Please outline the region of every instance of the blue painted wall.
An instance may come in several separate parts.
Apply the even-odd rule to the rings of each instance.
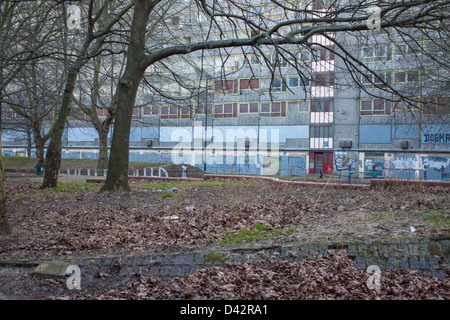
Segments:
[[[379,143],[390,143],[391,141],[390,135],[391,135],[391,125],[360,125],[360,143],[376,144]]]

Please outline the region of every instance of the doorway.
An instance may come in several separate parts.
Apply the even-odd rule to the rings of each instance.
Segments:
[[[332,174],[333,172],[333,152],[310,152],[309,159],[310,164],[309,169],[309,174],[320,174],[321,172],[324,174]]]

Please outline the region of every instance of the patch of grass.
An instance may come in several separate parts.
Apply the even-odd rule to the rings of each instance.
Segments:
[[[68,192],[87,191],[93,191],[97,189],[93,184],[80,182],[59,182],[57,187],[51,188],[53,191],[60,192]]]
[[[215,262],[224,263],[230,259],[230,257],[220,252],[215,252],[205,255],[205,261],[208,262],[215,264],[213,263]]]
[[[296,227],[291,227],[284,229],[270,229],[266,227],[261,223],[257,223],[253,228],[249,229],[243,229],[238,231],[237,234],[229,233],[220,241],[227,245],[229,245],[238,243],[243,242],[248,242],[266,239],[270,239],[281,234],[284,231],[288,233],[292,233],[296,231]]]
[[[156,199],[162,199],[174,197],[175,198],[181,197],[185,195],[186,194],[182,192],[177,194],[176,194],[169,192],[167,192],[163,194],[156,197]]]
[[[12,196],[11,197],[6,199],[6,202],[9,203],[20,203],[22,196],[23,195],[17,194],[16,194]]]
[[[438,211],[434,211],[424,217],[424,220],[430,222],[434,225],[436,226],[444,224],[445,225],[449,225],[450,223],[450,217],[447,215],[445,215]]]
[[[152,183],[142,184],[137,186],[138,189],[145,189],[143,190],[150,189],[170,189],[174,187],[178,187],[180,185],[181,181],[177,180],[174,180],[170,181],[163,181],[156,183]]]

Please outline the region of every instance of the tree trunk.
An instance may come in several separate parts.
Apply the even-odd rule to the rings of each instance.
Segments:
[[[99,137],[99,156],[97,164],[97,170],[101,170],[108,169],[108,146],[107,141],[108,143],[108,136],[109,126],[108,129],[102,129],[98,131]]]
[[[44,163],[45,156],[44,158],[44,151],[45,141],[39,137],[36,137],[36,135],[34,135],[35,146],[36,152],[36,163],[39,164],[44,165],[45,161]]]
[[[67,119],[69,115],[71,105],[72,93],[73,93],[78,72],[81,67],[81,61],[78,61],[69,71],[62,101],[61,107],[59,111],[58,116],[53,128],[45,159],[45,164],[43,188],[48,188],[57,187],[59,171],[61,164],[61,159],[62,137]]]
[[[6,235],[11,233],[11,230],[9,224],[7,215],[6,198],[6,189],[4,177],[4,172],[1,151],[1,143],[0,146],[0,235]],[[1,132],[0,135],[1,137]]]
[[[113,192],[118,191],[129,191],[128,178],[129,148],[129,134],[131,127],[131,122],[133,109],[140,78],[137,70],[132,76],[133,80],[129,81],[122,78],[119,84],[119,90],[118,103],[115,120],[108,170],[106,181],[101,190]],[[144,75],[142,71],[141,76]]]
[[[120,191],[126,191],[130,190],[128,182],[129,144],[129,138],[133,109],[135,104],[135,100],[139,84],[143,76],[145,69],[143,62],[145,55],[145,43],[146,25],[151,11],[158,2],[139,0],[135,2],[135,6],[127,55],[127,64],[123,75],[119,81],[117,107],[115,115],[115,121],[107,177],[105,183],[100,190],[102,192],[107,191],[111,192]]]

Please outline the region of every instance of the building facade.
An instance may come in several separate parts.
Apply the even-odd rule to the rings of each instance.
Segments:
[[[224,50],[212,50],[169,59],[148,69],[145,78],[152,86],[143,85],[138,94],[130,138],[130,161],[165,163],[187,163],[213,173],[288,175],[346,175],[349,169],[359,171],[359,177],[371,176],[375,169],[377,177],[391,177],[410,179],[448,180],[450,168],[450,114],[448,84],[448,67],[434,61],[424,54],[424,48],[432,47],[436,55],[446,55],[446,51],[435,47],[435,42],[423,37],[408,41],[403,38],[393,39],[389,30],[370,30],[365,33],[352,36],[348,34],[314,34],[307,46],[285,46],[282,53],[279,48],[267,46],[257,51],[250,48],[236,48]],[[63,158],[98,158],[98,137],[94,128],[73,114],[68,122],[63,139]],[[2,137],[3,155],[19,155],[27,149],[25,137],[4,130]],[[171,22],[176,28],[187,29],[202,22],[203,17],[194,11],[172,15]],[[346,50],[371,70],[351,73],[348,66],[349,59],[335,43],[343,44]],[[287,14],[261,4],[250,9],[256,17],[265,11],[273,20],[284,18]],[[418,101],[415,106],[383,89],[385,84]],[[2,121],[14,120],[14,113],[3,109]],[[191,33],[177,37],[178,41],[193,41]],[[102,119],[106,117],[105,110],[99,109],[97,115]],[[225,28],[217,37],[224,38],[229,30]],[[279,31],[281,37],[292,30],[287,28]],[[316,2],[306,4],[320,12]]]

